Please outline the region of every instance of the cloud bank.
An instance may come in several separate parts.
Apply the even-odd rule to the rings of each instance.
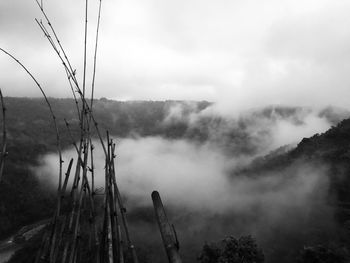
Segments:
[[[208,144],[200,145],[183,140],[169,140],[157,137],[147,137],[134,139],[123,139],[118,143],[116,164],[117,178],[122,192],[128,201],[130,207],[151,206],[150,193],[154,190],[160,191],[163,195],[165,202],[174,207],[183,207],[195,211],[208,211],[212,213],[245,212],[256,207],[269,207],[268,211],[277,214],[276,210],[285,209],[285,207],[295,207],[304,208],[308,202],[313,202],[315,191],[327,185],[326,168],[303,164],[293,165],[280,174],[269,174],[259,177],[247,177],[235,175],[234,171],[237,166],[248,161],[243,158],[234,159],[228,156],[220,149]],[[42,161],[42,165],[37,171],[39,178],[47,178],[57,185],[56,174],[52,173],[57,165],[57,155],[46,155]],[[96,152],[94,159],[97,173],[96,182],[97,186],[104,187],[104,157],[101,149]],[[63,152],[66,157],[75,155],[75,149]]]
[[[333,209],[328,205],[329,197],[328,192],[329,182],[327,165],[317,163],[306,163],[301,160],[277,172],[271,172],[257,175],[253,173],[248,176],[240,174],[236,169],[249,164],[252,156],[233,156],[213,140],[203,143],[182,139],[172,140],[159,137],[134,137],[117,140],[117,155],[116,160],[117,180],[127,208],[130,221],[130,225],[136,244],[147,252],[155,263],[162,262],[163,258],[159,255],[160,239],[152,213],[151,191],[159,190],[171,221],[175,224],[182,248],[184,259],[193,260],[205,241],[219,240],[228,235],[237,236],[251,234],[257,238],[260,245],[266,250],[267,260],[276,257],[288,261],[288,250],[297,251],[314,237],[315,231],[323,231],[325,237],[334,232]],[[43,156],[40,167],[35,168],[38,178],[48,185],[57,186],[57,154]],[[94,157],[97,173],[96,182],[98,186],[104,186],[104,154],[97,146]],[[75,156],[75,149],[69,149],[63,152],[66,165],[70,156]],[[289,127],[295,128],[290,122],[286,125],[283,121],[279,126],[289,131]],[[279,140],[285,140],[281,134]]]
[[[218,102],[222,108],[238,110],[274,104],[280,105],[319,106],[333,105],[349,108],[347,99],[350,95],[348,73],[350,69],[349,55],[350,35],[348,30],[350,5],[348,1],[313,0],[301,1],[281,0],[257,1],[190,1],[143,1],[137,0],[103,3],[103,9],[96,96],[120,99],[167,99],[206,100]],[[70,97],[69,88],[64,78],[64,70],[59,70],[60,64],[37,28],[33,19],[40,16],[35,4],[18,0],[8,0],[0,2],[0,45],[16,54],[39,77],[49,96]],[[82,76],[83,4],[65,0],[57,2],[44,1],[45,7],[54,22],[77,70],[78,76]],[[33,96],[39,93],[26,76],[14,65],[5,58],[0,59],[0,71],[7,73],[1,75],[0,82],[6,96]],[[93,38],[94,21],[96,4],[92,2],[90,8],[91,15],[89,37]],[[88,51],[91,58],[93,49],[91,44]],[[40,64],[45,60],[45,68]]]
[[[205,141],[218,146],[223,149],[227,149],[231,153],[241,154],[253,156],[266,154],[271,151],[286,145],[295,145],[306,137],[310,137],[315,134],[324,132],[341,120],[349,116],[349,112],[344,110],[329,108],[318,110],[319,109],[296,107],[285,107],[273,106],[262,108],[258,108],[247,111],[239,112],[228,112],[219,108],[217,104],[213,104],[201,111],[196,110],[196,104],[190,103],[178,103],[169,109],[167,115],[163,121],[164,127],[176,127],[176,125],[186,124],[189,127],[187,133],[190,138],[205,137]]]

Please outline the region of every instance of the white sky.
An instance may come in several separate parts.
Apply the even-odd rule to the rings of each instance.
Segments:
[[[244,108],[275,104],[319,106],[330,105],[350,108],[350,1],[339,0],[171,0],[103,0],[102,19],[99,45],[96,96],[117,99],[144,99],[148,100],[177,99],[218,101],[225,108]],[[71,96],[62,66],[34,21],[35,17],[42,18],[34,0],[0,0],[0,46],[17,56],[34,74],[42,84],[49,96],[62,97]],[[84,1],[58,0],[44,1],[44,6],[77,70],[78,76],[82,77]],[[4,55],[0,54],[0,86],[6,96],[40,96],[39,92],[22,70]],[[90,26],[94,29],[98,0],[90,0]],[[93,41],[89,42],[90,69],[93,55]],[[94,39],[94,30],[90,30],[90,38]]]

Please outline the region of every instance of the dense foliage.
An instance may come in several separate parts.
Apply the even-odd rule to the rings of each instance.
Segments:
[[[264,263],[264,256],[262,251],[257,245],[255,240],[250,236],[243,236],[237,239],[237,238],[231,236],[226,238],[217,244],[205,244],[200,255],[197,259],[202,263],[259,263]]]
[[[350,120],[345,120],[323,134],[317,134],[310,138],[304,138],[295,149],[285,148],[255,160],[250,166],[232,172],[232,176],[248,176],[262,177],[269,173],[281,171],[300,160],[310,163],[320,163],[329,165],[329,198],[328,203],[334,211],[336,226],[323,226],[323,211],[312,211],[312,215],[302,231],[298,232],[287,224],[282,230],[279,226],[269,226],[279,237],[279,242],[260,238],[257,242],[264,250],[266,262],[300,262],[304,263],[325,262],[341,262],[349,257],[350,237],[350,220],[348,203],[350,202],[350,156],[349,152],[350,140]],[[303,110],[299,108],[267,108],[234,120],[228,120],[221,116],[203,114],[193,123],[192,115],[202,112],[211,105],[207,102],[177,102],[173,101],[119,102],[101,99],[96,101],[94,108],[96,118],[102,130],[107,129],[116,136],[122,137],[143,136],[160,136],[171,139],[183,138],[197,142],[212,142],[225,149],[232,158],[242,154],[252,156],[259,151],[259,146],[268,144],[269,130],[261,130],[254,136],[249,132],[255,124],[255,119],[287,119],[297,123],[302,121],[298,117]],[[37,165],[41,155],[51,152],[56,152],[54,129],[44,99],[14,98],[4,98],[7,107],[8,147],[9,156],[6,161],[4,178],[0,185],[0,240],[25,225],[51,216],[55,200],[55,189],[41,185],[31,168]],[[157,233],[152,211],[137,207],[128,214],[132,225],[136,222],[140,225],[150,227],[149,231],[135,227],[136,241],[143,262],[161,262],[160,241],[148,237],[149,232]],[[73,136],[78,135],[79,130],[75,104],[72,99],[50,99],[57,118],[61,135],[63,148],[70,147],[71,142],[64,122],[64,118],[70,123]],[[242,244],[257,252],[256,243],[252,238],[238,239],[231,238],[215,245],[204,245],[202,262],[226,262],[218,259],[226,257],[231,260],[239,254],[224,253],[226,244],[229,251],[242,250]],[[193,212],[173,209],[172,214],[176,219],[175,225],[187,230],[189,224],[196,225],[196,221],[187,222],[193,217],[198,216]],[[195,261],[193,254],[198,253],[198,246],[184,239],[181,251],[186,262]],[[211,216],[210,220],[220,226],[228,226],[237,219],[236,214],[223,216],[217,215]],[[334,114],[331,109],[326,109],[319,113],[335,124],[339,119],[339,115]],[[206,233],[197,232],[192,238],[197,238],[202,245]],[[259,252],[255,256],[261,260]],[[28,251],[36,245],[27,247]],[[212,233],[217,229],[213,226]],[[146,236],[149,242],[144,242]]]

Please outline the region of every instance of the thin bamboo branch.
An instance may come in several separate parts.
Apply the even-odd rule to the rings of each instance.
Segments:
[[[91,95],[90,107],[92,111],[93,105],[94,94],[95,84],[96,69],[97,59],[98,41],[99,37],[99,32],[101,16],[101,10],[102,0],[99,1],[99,6],[98,15],[96,32],[95,45],[94,55],[93,70],[92,82]]]
[[[87,64],[86,66],[87,54],[87,40],[88,18],[87,20],[88,14],[88,0],[86,0],[85,3],[85,19],[84,36],[84,57],[83,74],[83,97],[85,97],[85,93],[86,79],[86,70]]]
[[[51,224],[52,226],[52,232],[50,240],[52,248],[54,245],[57,232],[57,219],[60,215],[61,203],[60,195],[62,183],[62,165],[63,161],[62,156],[60,142],[60,137],[57,123],[55,114],[54,113],[51,105],[43,89],[39,83],[36,79],[26,67],[16,58],[11,54],[5,50],[1,48],[0,49],[0,50],[11,58],[24,69],[27,73],[33,80],[36,84],[40,90],[48,106],[53,120],[56,133],[56,145],[58,150],[59,156],[59,182],[57,192],[57,205],[55,215]],[[44,253],[46,253],[45,250]]]
[[[98,135],[99,139],[104,151],[105,157],[107,154],[107,150],[104,144],[101,133],[98,127],[98,124],[94,117],[91,109],[88,104],[82,91],[80,88],[76,78],[75,73],[71,68],[70,62],[67,62],[64,60],[59,51],[51,41],[52,39],[49,33],[45,30],[37,19],[36,20],[39,25],[39,26],[44,33],[46,37],[49,41],[54,50],[60,59],[66,71],[69,75],[68,78],[70,77],[75,85],[78,93],[79,94],[82,101],[83,107],[83,112],[89,115],[92,120]],[[59,46],[60,46],[65,57],[66,57],[65,53],[61,44],[58,39],[57,35],[55,35],[57,42],[58,40]],[[84,123],[81,117],[80,124]],[[53,31],[54,31],[52,26],[50,22],[49,24]],[[82,131],[84,130],[83,128]]]
[[[94,164],[94,146],[92,142],[92,140],[90,137],[90,164],[91,180],[91,187],[92,195],[94,198],[95,192],[95,182],[94,184],[95,178],[94,178],[95,176],[95,172],[94,174],[95,169]]]
[[[79,105],[76,95],[74,90],[73,85],[71,81],[71,78],[67,68],[65,67],[66,74],[69,82],[70,87],[75,103],[77,111],[77,115],[78,115],[79,122],[81,121]]]
[[[29,70],[16,58],[11,54],[5,50],[1,48],[0,49],[0,50],[11,58],[24,69],[29,76],[30,76],[37,86],[41,92],[43,96],[50,111],[51,116],[54,124],[56,135],[56,145],[58,150],[59,156],[59,181],[58,192],[59,194],[61,190],[62,180],[62,164],[63,162],[61,149],[60,142],[60,137],[57,123],[55,114],[54,113],[51,105],[43,89],[39,83]]]
[[[61,204],[61,200],[60,195],[62,183],[62,164],[63,162],[61,149],[60,142],[60,137],[57,123],[55,114],[54,113],[51,105],[43,89],[39,83],[29,70],[16,58],[11,54],[5,50],[1,48],[0,49],[0,50],[11,58],[25,70],[26,72],[32,79],[34,81],[44,97],[45,101],[48,106],[54,125],[56,133],[56,145],[58,150],[59,156],[59,180],[57,192],[57,204],[56,211],[51,223],[52,227],[52,232],[50,240],[52,246],[53,245],[54,245],[57,232],[57,220],[60,214]],[[44,256],[46,253],[45,248],[42,252],[44,253]],[[46,243],[46,240],[42,241]]]
[[[50,20],[46,13],[42,7],[39,3],[38,0],[35,0],[37,3],[48,24],[51,29],[57,42],[61,50],[68,65],[70,72],[73,74],[74,71],[64,49],[57,35],[55,30],[54,29]],[[74,78],[76,83],[79,83],[76,80],[75,76]]]
[[[67,70],[74,83],[81,98],[83,105],[83,106],[91,117],[99,138],[104,151],[105,157],[107,154],[107,150],[104,144],[100,131],[98,127],[98,124],[94,117],[90,108],[85,98],[85,94],[80,90],[79,85],[75,75],[75,70],[73,70],[72,66],[61,43],[56,32],[53,27],[51,22],[45,11],[41,8],[40,3],[36,0],[35,0],[37,3],[48,24],[50,28],[53,33],[57,43],[60,48],[61,52],[63,53],[64,59],[63,58],[60,54],[59,50],[54,48],[54,49],[62,62],[63,65]],[[44,32],[46,37],[48,32]]]
[[[6,120],[6,108],[4,102],[3,95],[1,89],[0,90],[0,96],[2,107],[3,125],[3,130],[2,143],[2,147],[0,163],[0,182],[1,182],[3,174],[5,160],[7,155],[6,149],[7,145],[7,139]]]

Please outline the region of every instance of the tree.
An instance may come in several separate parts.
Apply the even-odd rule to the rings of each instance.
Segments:
[[[308,247],[304,247],[304,248],[301,252],[300,258],[299,258],[298,262],[303,263],[335,263],[333,262],[342,263],[349,262],[349,252],[346,248],[338,247],[326,247],[319,245],[320,246]]]
[[[202,252],[198,259],[199,259],[201,263],[214,263],[218,262],[218,260],[221,254],[221,249],[217,247],[217,245],[216,244],[212,244],[210,245],[206,243],[203,247]]]
[[[197,259],[202,263],[264,263],[264,256],[262,251],[257,245],[255,240],[250,236],[243,236],[238,239],[231,236],[226,238],[217,244],[205,244],[200,255]]]

